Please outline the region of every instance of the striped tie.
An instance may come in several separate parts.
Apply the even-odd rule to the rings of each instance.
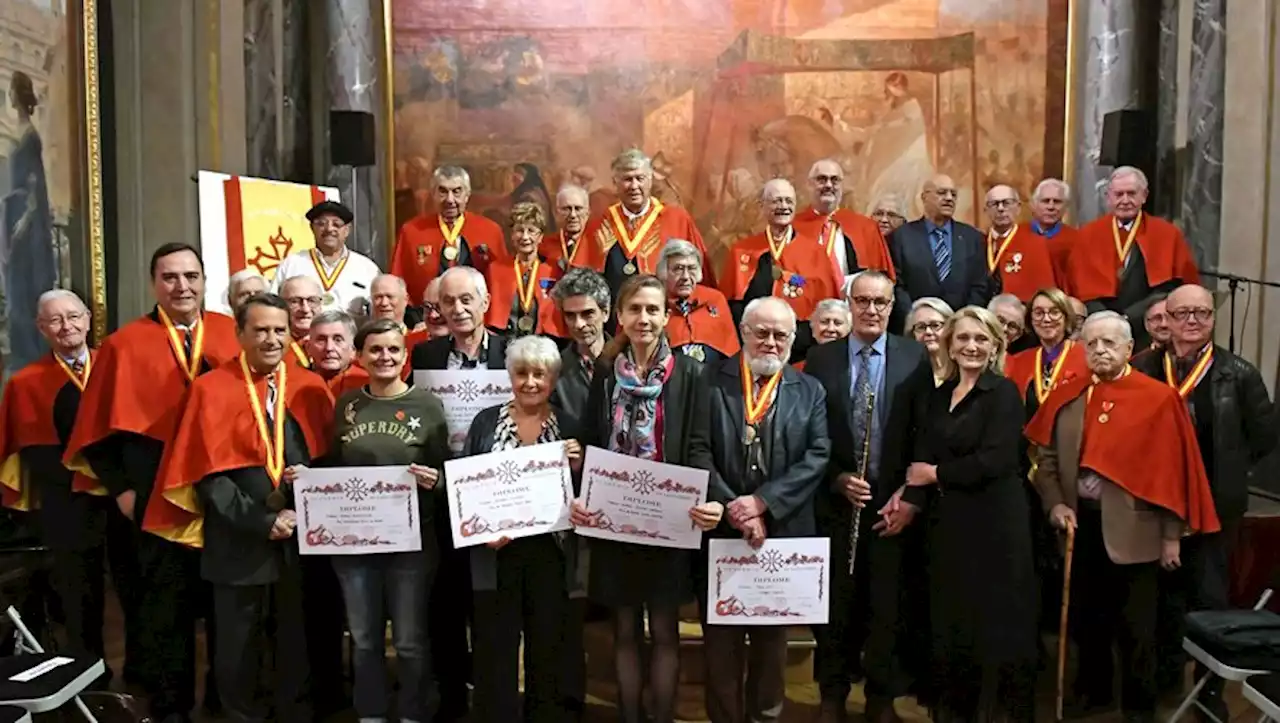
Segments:
[[[945,281],[949,275],[951,268],[951,253],[946,242],[945,231],[940,228],[934,228],[931,234],[933,256],[940,281]]]

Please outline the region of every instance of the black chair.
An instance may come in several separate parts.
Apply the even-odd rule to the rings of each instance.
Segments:
[[[1266,675],[1249,677],[1243,684],[1243,694],[1245,698],[1262,712],[1263,716],[1259,719],[1258,723],[1264,723],[1268,721],[1280,721],[1280,672]]]

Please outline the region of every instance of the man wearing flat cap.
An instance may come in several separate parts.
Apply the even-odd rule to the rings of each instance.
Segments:
[[[273,283],[273,290],[278,294],[284,282],[292,277],[305,276],[315,279],[321,285],[323,310],[341,310],[359,316],[364,315],[373,279],[382,272],[372,259],[345,247],[354,215],[349,208],[338,202],[326,200],[315,205],[306,213],[315,241],[315,247],[292,253],[284,258],[277,269]]]

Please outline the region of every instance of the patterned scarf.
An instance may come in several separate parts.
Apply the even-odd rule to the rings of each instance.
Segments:
[[[658,442],[655,431],[659,399],[665,382],[669,377],[674,366],[674,358],[664,336],[644,378],[639,378],[630,347],[616,358],[614,366],[615,386],[613,397],[613,421],[608,450],[644,459],[656,460],[658,455]]]
[[[501,408],[495,428],[491,452],[497,452],[516,449],[521,446],[517,425],[512,414],[513,402],[509,402]],[[558,422],[553,410],[545,422],[539,435],[534,444],[542,444],[561,440]]]

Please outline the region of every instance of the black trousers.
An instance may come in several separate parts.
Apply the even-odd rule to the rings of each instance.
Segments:
[[[65,619],[65,626],[68,642],[68,652],[104,658],[103,629],[103,617],[105,590],[104,564],[106,547],[99,545],[87,549],[79,550],[54,550],[52,576],[53,586],[60,600]]]
[[[1077,513],[1078,525],[1075,539],[1069,619],[1070,630],[1079,647],[1079,665],[1073,692],[1095,704],[1113,701],[1112,683],[1114,678],[1113,644],[1118,647],[1121,670],[1121,707],[1126,713],[1149,714],[1154,712],[1156,697],[1155,674],[1155,633],[1159,567],[1157,562],[1120,565],[1111,561],[1104,544],[1100,509],[1082,505]]]
[[[468,709],[468,685],[472,678],[472,658],[467,636],[467,628],[471,615],[472,599],[468,550],[454,550],[449,525],[436,525],[440,554],[440,565],[430,595],[428,610],[428,621],[431,667],[435,673],[440,697],[437,719],[443,723],[464,717]]]
[[[270,639],[274,662],[274,685],[265,686],[274,693],[275,719],[305,722],[314,720],[310,701],[309,642],[306,632],[301,569],[286,564],[275,584],[242,586],[213,585],[213,604],[218,640],[214,666],[225,714],[229,720],[241,723],[267,720],[267,710],[257,695],[268,672],[262,662]],[[274,635],[268,635],[267,621],[274,613]]]
[[[1224,521],[1222,532],[1182,538],[1180,555],[1181,567],[1172,571],[1161,571],[1159,575],[1160,598],[1157,615],[1157,643],[1158,655],[1157,682],[1161,690],[1181,691],[1187,657],[1181,645],[1186,632],[1185,617],[1188,612],[1200,610],[1230,610],[1230,555],[1238,520]],[[1215,676],[1211,678],[1204,689],[1202,702],[1212,706],[1214,700],[1220,701],[1223,681]],[[1197,666],[1197,678],[1204,673],[1203,668]]]
[[[864,671],[862,657],[871,627],[868,611],[871,592],[872,568],[870,558],[874,519],[873,504],[863,508],[858,545],[855,560],[855,572],[852,577],[848,574],[850,538],[848,522],[824,525],[824,531],[831,538],[831,571],[829,621],[827,625],[812,626],[816,647],[814,659],[814,673],[823,700],[843,703],[855,682],[861,679]]]
[[[317,715],[322,717],[339,712],[349,706],[343,662],[343,650],[345,615],[342,592],[330,558],[326,556],[301,556],[301,590],[306,604],[302,619],[306,635],[310,672],[311,698]],[[290,654],[283,661],[292,661],[296,656]]]
[[[195,704],[196,648],[196,620],[203,614],[206,619],[206,650],[208,659],[216,659],[216,626],[213,615],[208,615],[211,598],[209,587],[200,577],[200,552],[151,534],[140,534],[139,539],[139,575],[136,593],[138,635],[135,649],[141,659],[142,682],[151,700],[152,717],[161,720],[170,715],[189,715]]]
[[[138,647],[142,624],[138,617],[138,604],[139,592],[142,588],[140,581],[140,533],[136,524],[122,515],[112,500],[111,507],[107,512],[106,543],[107,564],[113,587],[117,597],[125,623],[125,647],[124,678],[127,682],[140,683],[145,682],[143,659]]]

